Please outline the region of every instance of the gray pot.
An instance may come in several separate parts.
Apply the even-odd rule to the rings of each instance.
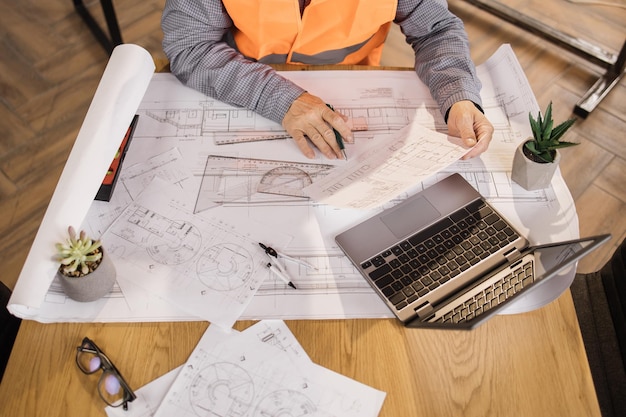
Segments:
[[[104,250],[102,260],[98,267],[94,271],[83,277],[68,277],[59,272],[56,274],[67,296],[76,301],[85,302],[93,301],[98,299],[109,293],[116,281],[116,271],[113,263]]]
[[[527,190],[531,191],[546,188],[550,186],[553,177],[560,161],[561,156],[557,149],[554,162],[550,163],[539,163],[531,160],[524,155],[523,150],[524,142],[517,147],[514,155],[511,176],[512,180]]]

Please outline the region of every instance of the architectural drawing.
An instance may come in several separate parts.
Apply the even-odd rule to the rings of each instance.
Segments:
[[[166,204],[142,205],[174,222],[185,222],[202,230],[197,221],[218,216],[224,224],[238,231],[232,239],[224,233],[222,252],[215,249],[204,233],[201,247],[190,261],[178,265],[158,263],[143,247],[141,256],[133,257],[123,251],[131,249],[129,243],[119,249],[122,257],[144,272],[125,279],[138,280],[143,287],[167,291],[164,268],[171,272],[170,281],[180,299],[171,299],[187,319],[199,316],[189,310],[206,304],[206,294],[217,293],[203,281],[235,270],[246,271],[235,245],[250,242],[245,248],[253,254],[260,241],[315,265],[319,270],[314,271],[289,263],[285,267],[299,290],[288,289],[265,268],[254,274],[256,293],[242,313],[241,318],[294,318],[391,317],[390,312],[351,265],[334,242],[334,236],[354,224],[397,202],[393,200],[378,208],[370,210],[340,209],[301,197],[301,187],[324,178],[331,167],[345,167],[346,161],[329,161],[319,155],[311,161],[305,158],[292,140],[275,139],[283,133],[280,126],[261,117],[211,100],[200,93],[185,87],[170,74],[155,74],[138,110],[140,119],[122,172],[155,156],[177,150],[185,168],[190,170],[196,186],[186,189],[192,196],[187,208],[191,217],[182,217]],[[554,187],[536,192],[525,192],[510,181],[511,160],[516,144],[529,134],[528,112],[537,110],[535,98],[510,47],[504,45],[493,57],[476,69],[482,82],[483,108],[496,129],[488,152],[470,161],[457,161],[447,169],[413,186],[405,195],[412,194],[451,172],[459,172],[534,242],[550,239],[577,237],[577,225],[569,194],[561,177],[556,177]],[[398,129],[414,119],[430,129],[444,129],[442,115],[425,87],[411,71],[317,71],[313,74],[301,70],[282,74],[350,116],[357,130],[354,144],[346,143],[349,159],[354,159],[372,143],[387,140]],[[231,141],[229,134],[253,137],[260,132],[274,136],[272,141]],[[235,282],[216,280],[220,288],[234,288]],[[150,304],[141,309],[144,321],[150,314]],[[154,319],[159,320],[162,308],[160,303],[154,312]],[[96,216],[104,221],[113,217],[99,211]],[[544,218],[559,219],[558,224],[545,224]],[[218,268],[215,260],[231,259]],[[246,236],[242,231],[256,228],[256,232]],[[147,172],[150,168],[136,167],[135,172]],[[185,291],[192,302],[183,301]],[[228,145],[217,145],[219,137]],[[142,191],[146,186],[133,186]],[[171,178],[186,178],[182,174]]]
[[[233,243],[226,243],[208,247],[202,254],[198,260],[196,266],[196,272],[200,280],[208,287],[216,291],[232,291],[237,289],[249,282],[252,275],[255,271],[252,254],[241,245]]]
[[[266,141],[290,138],[281,126],[264,119],[256,113],[243,109],[235,108],[206,98],[201,102],[178,102],[176,109],[139,109],[138,114],[149,120],[144,123],[152,127],[140,133],[147,136],[152,129],[160,136],[191,137],[203,136],[212,138],[216,145],[226,145],[257,141]],[[350,101],[342,100],[340,104],[334,106],[335,110],[348,118],[351,129],[356,132],[356,137],[371,137],[371,132],[401,129],[416,117],[420,117],[418,104],[402,99],[392,101],[385,105],[378,103],[369,105],[361,99]],[[446,130],[445,120],[438,113],[439,109],[431,104],[428,108],[428,116],[419,118],[420,123],[431,126],[439,130]],[[368,101],[373,101],[378,97],[370,96]]]
[[[377,417],[384,400],[385,394],[313,363],[308,358],[292,355],[276,346],[237,332],[223,336],[219,344],[212,343],[209,337],[202,338],[185,364],[156,412],[155,417],[172,416],[197,417],[273,417],[296,416],[337,417]]]
[[[198,93],[189,92],[183,97],[174,97],[164,100],[160,97],[151,97],[149,91],[137,112],[142,120],[142,130],[135,133],[135,138],[144,137],[148,138],[175,137],[179,138],[200,137],[210,138],[215,145],[225,145],[259,141],[285,139],[289,137],[280,124],[268,120],[252,111],[227,105]],[[372,138],[372,132],[394,130],[400,129],[416,118],[420,124],[445,132],[446,126],[437,106],[432,100],[425,101],[423,96],[392,87],[388,84],[382,84],[352,89],[349,95],[334,97],[332,101],[335,110],[348,117],[356,138]],[[178,82],[158,73],[154,78],[164,89]],[[415,74],[407,73],[409,78],[415,78]]]
[[[262,268],[264,259],[253,233],[254,227],[246,228],[246,232],[239,232],[237,227],[219,219],[210,219],[193,216],[189,210],[192,198],[179,188],[156,179],[138,200],[130,204],[108,230],[103,237],[111,254],[147,272],[130,278],[134,283],[174,304],[182,310],[220,325],[232,326],[267,275],[266,270]],[[257,225],[256,230],[264,229]]]
[[[230,379],[228,366],[221,366],[225,363],[215,364],[213,371],[209,369],[205,372],[199,372],[189,386],[189,402],[194,416],[202,411],[202,416],[218,414],[218,406],[223,406],[226,395],[237,398],[233,401],[228,399],[228,403],[234,402],[243,403],[247,402],[233,394],[223,392],[226,383],[219,384],[215,381],[218,374],[222,382],[237,379],[237,375],[247,373],[243,368],[239,367],[233,371],[235,378]],[[309,357],[293,334],[282,320],[261,320],[240,333],[240,343],[244,344],[261,342],[279,350],[283,351],[297,362],[310,362]],[[110,406],[105,409],[109,417],[153,417],[169,390],[184,367],[178,367],[135,391],[137,398],[128,410],[123,410]],[[205,350],[211,350],[222,342],[227,340],[230,334],[238,331],[231,329],[227,331],[215,326],[209,326],[199,342]],[[279,392],[277,396],[268,396],[267,399],[272,400],[269,404],[261,400],[264,409],[285,403]],[[233,386],[233,393],[242,394],[243,390],[237,386]],[[245,378],[243,384],[248,387],[252,379]]]
[[[119,229],[118,236],[135,245],[145,247],[151,258],[163,265],[178,265],[186,263],[194,257],[200,249],[202,237],[196,226],[181,220],[170,219],[144,207],[138,206],[131,212],[127,213],[128,217],[126,221],[129,227]]]
[[[190,403],[197,416],[214,416],[219,417],[242,416],[246,415],[252,405],[255,393],[253,380],[246,370],[234,364],[225,362],[211,364],[198,372],[193,379],[189,388]]]

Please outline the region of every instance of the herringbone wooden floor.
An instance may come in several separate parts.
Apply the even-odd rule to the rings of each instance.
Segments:
[[[4,262],[0,278],[9,288],[13,288],[104,68],[108,57],[74,11],[71,0],[0,0],[0,258]],[[582,235],[611,232],[614,238],[603,250],[580,263],[579,272],[592,271],[603,264],[626,234],[626,136],[626,80],[622,81],[587,119],[578,121],[567,139],[581,142],[581,146],[565,150],[561,168],[576,203]],[[463,19],[470,37],[473,58],[478,63],[484,62],[502,43],[510,43],[519,58],[542,108],[553,100],[558,121],[570,116],[574,105],[600,75],[603,70],[460,0],[450,0],[450,8]],[[525,13],[612,51],[618,51],[626,36],[624,0],[604,0],[622,7],[576,4],[563,0],[503,0],[508,4]],[[141,45],[158,58],[164,58],[161,48],[160,14],[165,0],[115,0],[115,4],[124,41]],[[413,60],[399,32],[395,30],[389,38],[383,64],[395,66],[412,66]],[[99,2],[91,0],[89,5],[94,14],[99,14]]]

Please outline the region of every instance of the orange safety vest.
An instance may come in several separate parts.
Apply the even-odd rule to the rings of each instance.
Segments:
[[[224,5],[234,24],[229,40],[246,57],[266,63],[337,64],[379,65],[383,45],[396,12],[397,0],[311,0],[301,17],[298,0],[223,0]]]

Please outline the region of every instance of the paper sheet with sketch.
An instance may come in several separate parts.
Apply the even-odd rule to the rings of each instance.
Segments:
[[[209,337],[202,338],[183,367],[154,415],[158,417],[204,415],[208,413],[216,415],[236,415],[241,417],[287,415],[302,415],[324,417],[377,417],[387,394],[315,364],[307,359],[299,358],[247,334],[231,332],[223,342],[214,346]]]
[[[352,157],[348,163],[337,167],[321,179],[304,188],[303,192],[315,201],[337,207],[357,209],[371,209],[381,206],[430,176],[446,168],[468,152],[459,142],[448,136],[423,127],[414,118],[412,122],[392,135],[387,140],[375,142],[365,150]]]
[[[105,411],[109,417],[152,417],[171,388],[183,367],[183,364],[134,391],[137,397],[129,406],[129,410],[124,410],[119,407],[106,406]],[[309,357],[293,334],[282,320],[262,320],[242,331],[241,335],[252,340],[241,339],[242,343],[256,343],[260,341],[283,351],[296,361],[310,361]],[[227,339],[230,334],[237,331],[232,329],[228,331],[216,326],[209,326],[202,337],[203,344],[205,349],[211,349]]]
[[[269,275],[266,256],[257,243],[272,232],[262,225],[243,220],[230,224],[224,221],[218,212],[210,212],[211,216],[193,216],[192,210],[194,199],[175,184],[170,184],[156,177],[145,190],[127,207],[102,236],[102,240],[125,280],[118,281],[124,292],[123,283],[128,280],[174,305],[182,311],[229,329],[241,315],[261,284]],[[144,272],[137,274],[123,274],[128,270],[139,270]],[[275,240],[278,234],[272,233]]]

